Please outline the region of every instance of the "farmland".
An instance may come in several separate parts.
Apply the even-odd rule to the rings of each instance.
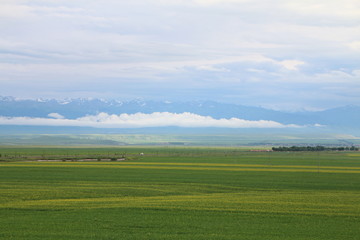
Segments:
[[[74,148],[38,147],[2,147],[0,151],[0,239],[280,239],[358,239],[360,232],[360,152],[253,152],[243,148],[219,147],[113,147]],[[106,161],[103,159],[121,159],[125,161]],[[84,159],[96,159],[93,161],[80,161]],[[40,160],[60,160],[58,161],[36,161]]]

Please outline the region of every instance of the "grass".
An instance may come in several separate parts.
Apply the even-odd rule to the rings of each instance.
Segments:
[[[0,239],[279,239],[358,239],[360,233],[360,154],[343,152],[299,153],[251,152],[235,148],[133,148],[70,148],[4,148],[0,150],[4,154],[10,155],[16,153],[20,156],[0,163]],[[63,157],[64,152],[84,157],[122,152],[133,157],[133,161],[115,162],[29,162],[19,161],[22,155],[27,160],[45,155],[50,158]],[[143,152],[145,156],[138,156],[138,152]]]

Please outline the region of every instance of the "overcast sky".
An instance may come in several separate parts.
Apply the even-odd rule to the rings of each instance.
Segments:
[[[291,110],[309,109],[314,110],[352,104],[360,105],[360,0],[304,0],[300,1],[284,0],[133,0],[0,0],[0,95],[24,98],[58,98],[95,97],[128,100],[136,98],[173,101],[210,100],[278,109]]]

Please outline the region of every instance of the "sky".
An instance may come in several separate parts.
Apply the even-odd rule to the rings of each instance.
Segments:
[[[0,0],[0,95],[24,98],[98,98],[128,100],[139,98],[147,100],[178,101],[209,100],[289,111],[308,110],[318,110],[347,105],[360,105],[360,0],[304,0],[300,1],[280,0],[135,0],[128,1],[104,0]]]

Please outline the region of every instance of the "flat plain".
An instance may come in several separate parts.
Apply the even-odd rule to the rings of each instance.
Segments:
[[[349,239],[360,239],[360,152],[253,152],[248,149],[225,147],[135,147],[93,148],[3,147],[0,151],[0,239],[170,239]]]

